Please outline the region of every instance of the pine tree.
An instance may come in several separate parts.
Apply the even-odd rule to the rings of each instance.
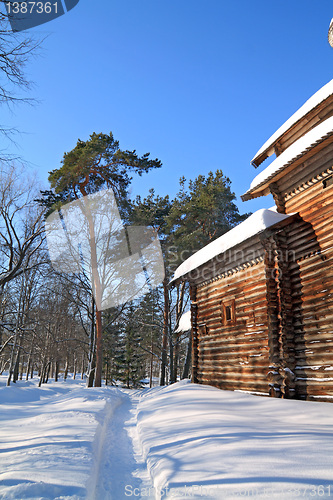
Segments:
[[[122,377],[123,366],[125,361],[124,354],[123,330],[122,323],[116,322],[111,322],[109,325],[105,327],[103,340],[104,348],[105,372],[106,384],[110,383],[115,386]],[[107,311],[104,319],[107,324],[110,319],[110,311]]]
[[[222,170],[218,170],[214,173],[210,171],[207,177],[201,175],[187,183],[183,176],[180,180],[180,189],[176,197],[173,201],[171,210],[167,217],[168,245],[172,249],[168,258],[173,270],[194,253],[205,245],[228,231],[233,227],[247,218],[250,214],[240,215],[235,202],[236,196],[231,190],[231,180],[223,174]]]
[[[141,348],[142,337],[137,326],[136,317],[136,308],[132,305],[127,308],[127,309],[122,318],[122,325],[118,325],[119,328],[117,337],[117,342],[114,349],[113,354],[114,371],[118,379],[128,388],[136,388],[141,386],[141,381],[145,376],[145,352]]]
[[[158,159],[153,160],[149,159],[149,152],[140,157],[134,151],[124,151],[119,148],[119,142],[115,140],[112,133],[108,135],[100,133],[93,133],[88,141],[78,140],[77,144],[73,150],[64,154],[61,168],[50,171],[49,180],[53,190],[42,192],[43,196],[42,203],[48,207],[50,211],[60,208],[61,204],[96,192],[104,187],[112,188],[116,198],[119,210],[125,221],[129,207],[128,196],[128,189],[131,181],[130,172],[141,175],[153,168],[161,168],[161,163]],[[91,217],[87,217],[89,229],[89,242],[91,253],[91,266],[94,275],[92,285],[97,297],[96,301],[98,304],[101,287],[100,278],[98,274],[95,235],[95,229]],[[96,364],[95,387],[101,387],[102,365],[102,314],[96,304]]]
[[[161,286],[143,297],[140,303],[137,307],[136,318],[136,324],[142,338],[140,346],[145,354],[146,375],[149,379],[149,384],[152,388],[154,378],[158,377],[160,371],[161,359],[161,345],[164,319],[163,310],[164,310],[162,298],[163,298],[163,290]]]
[[[132,205],[131,214],[131,220],[135,223],[148,225],[155,228],[158,232],[164,257],[165,267],[165,277],[162,284],[163,288],[164,301],[163,322],[162,347],[161,358],[161,371],[160,384],[165,386],[166,378],[167,352],[167,341],[169,334],[169,327],[170,323],[169,318],[169,293],[168,286],[170,275],[168,271],[167,258],[167,243],[166,221],[172,205],[169,200],[168,196],[163,198],[159,196],[155,196],[154,190],[150,190],[148,197],[142,200],[139,196]]]

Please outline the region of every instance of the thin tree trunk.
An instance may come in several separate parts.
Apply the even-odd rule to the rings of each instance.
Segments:
[[[6,368],[6,367],[10,360],[8,358],[5,362],[4,359],[2,362],[0,374],[2,375]]]
[[[153,367],[154,357],[154,353],[153,348],[154,350],[153,337],[153,331],[151,334],[151,348],[150,365],[150,388],[152,388],[153,378]]]
[[[31,342],[30,349],[28,357],[27,367],[26,372],[26,379],[27,381],[29,376],[29,372],[32,362],[32,358],[34,343],[35,336],[35,332],[34,331],[32,337]],[[32,376],[31,377],[32,379]]]
[[[177,288],[177,296],[176,319],[176,329],[178,328],[180,320],[183,310],[183,306],[185,290],[185,282],[182,282]],[[177,382],[178,375],[179,353],[179,346],[180,342],[179,339],[180,333],[174,333],[175,340],[174,359],[173,368],[173,372],[171,378],[171,383]]]
[[[1,324],[3,319],[4,314],[4,310],[5,310],[3,298],[4,294],[4,290],[5,286],[3,283],[0,287],[0,295],[1,313]],[[2,340],[3,330],[2,326],[0,326],[0,348],[2,345]]]
[[[44,358],[40,371],[40,377],[38,385],[38,387],[41,387],[42,383],[44,382],[46,366],[46,362]]]
[[[91,366],[91,368],[89,372],[89,375],[87,380],[88,382],[87,387],[93,387],[94,383],[95,371],[95,360],[93,359]]]
[[[20,360],[21,348],[19,345],[18,348],[15,361],[13,373],[13,382],[16,383],[19,377],[19,368]]]
[[[174,348],[172,335],[170,335],[169,342],[169,350],[170,368],[170,383],[174,383]]]
[[[26,375],[25,380],[27,381],[29,377],[29,373],[31,364],[31,360],[29,355],[26,368]]]
[[[45,371],[45,374],[44,383],[47,383],[48,382],[51,369],[52,363],[51,361],[48,361],[47,367]]]
[[[14,361],[15,357],[15,353],[17,346],[19,334],[18,332],[19,322],[19,311],[18,313],[15,330],[14,340],[13,344],[10,358],[9,373],[7,381],[7,386],[10,386],[10,383],[14,373],[14,365],[15,367]],[[13,380],[14,384],[16,381]]]
[[[179,340],[180,334],[176,334],[175,348],[174,351],[174,375],[173,382],[177,382],[178,376],[179,355],[180,340],[180,338]]]
[[[94,225],[89,207],[86,206],[86,214],[88,222],[89,232],[89,241],[91,256],[91,265],[93,282],[92,284],[95,292],[96,312],[96,359],[95,382],[95,387],[101,387],[102,373],[102,359],[103,355],[102,334],[102,319],[101,312],[99,308],[101,306],[102,298],[101,285],[98,270],[98,263],[96,247],[96,242]],[[83,197],[84,202],[87,195],[84,186],[80,186],[80,190]]]
[[[161,369],[160,386],[164,386],[166,382],[166,376],[167,354],[167,343],[169,327],[169,299],[168,282],[166,276],[163,281],[164,301],[164,306],[163,327],[162,348],[161,365]]]
[[[105,382],[106,387],[108,385],[109,369],[109,357],[107,357],[106,364]]]
[[[7,386],[10,386],[11,379],[14,374],[15,362],[14,364],[15,354],[18,345],[20,336],[19,333],[20,318],[23,293],[23,286],[21,286],[18,306],[16,323],[15,327],[15,331],[14,340],[11,353],[9,371],[9,375],[7,381]],[[13,380],[14,383],[17,380]]]
[[[97,305],[96,308],[96,366],[95,383],[95,387],[101,387],[102,373],[102,356],[103,352],[102,339],[102,320],[101,311],[98,310]]]
[[[25,361],[25,356],[23,356],[20,367],[20,372],[19,379],[22,380],[23,378],[23,373]]]
[[[66,380],[68,375],[68,358],[66,358],[65,368],[64,373],[64,380]]]
[[[89,352],[88,356],[89,356],[88,368],[87,387],[93,387],[95,374],[95,304],[93,294],[91,297],[92,316],[91,321],[90,341]]]
[[[190,334],[188,344],[187,353],[183,371],[182,375],[182,379],[189,378],[190,369],[191,365],[191,357],[192,349],[191,332]]]
[[[82,355],[81,371],[81,380],[85,379],[84,378],[84,353]]]

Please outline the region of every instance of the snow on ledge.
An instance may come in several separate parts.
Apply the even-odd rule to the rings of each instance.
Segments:
[[[191,330],[191,312],[190,310],[186,312],[181,316],[178,327],[175,332],[176,333],[180,333],[185,332]]]
[[[265,169],[255,177],[250,186],[250,189],[243,196],[249,194],[254,190],[281,171],[286,167],[292,163],[298,158],[302,156],[316,145],[321,142],[326,138],[333,134],[333,117],[330,117],[296,141],[280,155]]]
[[[204,247],[183,262],[176,270],[171,283],[211,260],[218,255],[222,254],[251,237],[291,216],[291,215],[281,214],[269,209],[260,209],[254,213],[248,218],[237,226]]]
[[[325,85],[307,100],[286,122],[269,138],[259,150],[250,162],[254,165],[256,165],[256,160],[261,154],[267,150],[285,133],[294,125],[313,109],[326,99],[333,94],[333,79]]]

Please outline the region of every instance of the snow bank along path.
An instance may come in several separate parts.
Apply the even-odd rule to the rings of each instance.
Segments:
[[[333,404],[265,398],[237,392],[225,391],[206,386],[179,383],[162,389],[158,388],[146,392],[141,399],[138,412],[138,429],[149,471],[153,481],[156,498],[226,499],[243,498],[291,499],[302,498],[333,498]]]
[[[0,377],[0,499],[119,500],[128,498],[173,499],[189,498],[194,499],[273,498],[284,499],[333,497],[333,461],[332,404],[271,399],[181,382],[168,387],[141,391],[128,391],[115,388],[85,389],[80,382],[69,381],[48,384],[39,389],[31,382],[21,382],[16,386],[4,387],[5,379]]]

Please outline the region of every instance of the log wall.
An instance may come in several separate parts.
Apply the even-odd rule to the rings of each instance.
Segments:
[[[285,196],[286,213],[299,212],[302,221],[294,224],[286,230],[288,238],[288,248],[290,252],[294,252],[293,260],[290,264],[290,280],[292,288],[292,303],[295,352],[296,397],[304,399],[333,399],[333,208],[332,204],[333,196],[333,184],[325,187],[323,183],[326,177],[319,175],[304,184],[300,184]],[[302,176],[307,176],[305,171]]]
[[[251,267],[239,271],[229,276],[215,280],[196,287],[196,306],[197,320],[196,324],[197,350],[197,357],[196,378],[199,383],[210,384],[223,389],[232,390],[238,389],[268,395],[269,349],[268,340],[266,295],[267,295],[265,265],[262,261]],[[234,317],[228,321],[223,316],[223,304],[234,308]]]

